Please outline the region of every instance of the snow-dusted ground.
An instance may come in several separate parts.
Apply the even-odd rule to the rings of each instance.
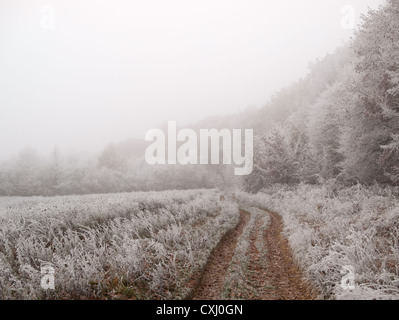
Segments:
[[[0,198],[0,299],[30,299],[53,298],[61,299],[78,298],[184,298],[191,289],[187,284],[193,274],[202,268],[212,250],[226,231],[238,224],[239,214],[236,204],[227,201],[221,202],[218,194],[213,190],[196,190],[192,191],[175,191],[43,198]],[[40,285],[42,275],[41,267],[50,263],[55,269],[55,290],[44,291]]]
[[[225,233],[237,226],[239,219],[238,205],[229,196],[222,202],[219,194],[213,190],[193,190],[42,198],[0,198],[0,299],[32,299],[159,298],[179,299],[190,296],[196,279],[206,263],[210,254]],[[399,299],[399,208],[398,189],[357,186],[346,188],[332,181],[322,186],[301,185],[297,187],[276,186],[256,195],[236,192],[235,196],[242,206],[268,208],[282,214],[285,230],[296,261],[320,293],[320,298],[353,299]],[[249,231],[256,221],[251,219],[239,239],[226,280],[229,286],[241,283],[248,260]],[[55,291],[41,289],[41,267],[50,263],[55,269]],[[353,268],[355,289],[349,289],[341,285],[348,266]],[[268,228],[265,220],[262,230]]]
[[[399,299],[399,208],[398,189],[388,188],[356,186],[349,188],[343,187],[332,181],[323,186],[300,185],[296,188],[289,188],[282,186],[277,186],[272,189],[256,195],[241,193],[234,194],[238,199],[250,206],[257,206],[271,209],[282,215],[285,225],[285,232],[289,240],[296,261],[303,269],[308,277],[319,290],[322,298],[351,299]],[[345,266],[354,267],[354,289],[341,285],[344,276],[348,276]]]

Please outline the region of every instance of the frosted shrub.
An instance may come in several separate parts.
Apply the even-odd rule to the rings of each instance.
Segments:
[[[279,191],[270,190],[254,195],[236,192],[235,197],[249,205],[268,208],[281,214],[285,224],[285,233],[290,243],[295,259],[318,289],[323,298],[348,299],[399,299],[399,293],[399,202],[397,196],[397,188],[382,188],[378,186],[366,187],[358,185],[348,188],[342,187],[335,180],[327,182],[324,186],[299,185],[296,189],[285,187]],[[355,289],[347,290],[342,288],[341,281],[344,275],[342,271],[344,266],[353,266],[355,273]]]
[[[218,196],[213,190],[193,190],[189,191],[179,191],[42,198],[0,198],[0,299],[65,299],[130,298],[134,299],[165,298],[183,298],[189,294],[191,289],[188,284],[195,273],[202,269],[210,253],[224,234],[238,223],[239,215],[237,206],[232,203],[219,201]],[[41,268],[45,264],[52,264],[55,270],[55,290],[44,291],[40,286]]]

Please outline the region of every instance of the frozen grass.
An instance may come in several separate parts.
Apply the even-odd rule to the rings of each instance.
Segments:
[[[249,220],[237,241],[236,250],[228,268],[224,283],[224,289],[222,295],[223,299],[245,299],[254,295],[256,290],[253,285],[249,281],[249,272],[248,268],[250,264],[250,243],[251,233],[256,229],[256,224],[260,219],[261,223],[260,231],[255,244],[261,254],[266,255],[266,250],[264,242],[262,239],[262,234],[263,230],[267,229],[270,220],[269,215],[265,212],[256,208],[250,207],[243,207],[242,210],[248,212],[250,216]]]
[[[225,232],[236,226],[239,220],[238,207],[230,201],[221,202],[217,193],[205,189],[195,191],[177,191],[60,197],[48,198],[0,198],[0,299],[101,299],[105,298],[158,299],[178,299],[186,297],[192,288],[188,285],[192,276],[203,268],[210,253]],[[40,288],[41,267],[49,263],[55,267],[55,291],[45,291]]]
[[[268,208],[281,214],[285,224],[285,233],[289,240],[296,261],[306,273],[308,277],[319,290],[322,298],[337,299],[399,299],[399,203],[397,189],[390,188],[355,186],[348,188],[342,187],[335,181],[331,181],[323,186],[315,186],[303,185],[293,188],[278,186],[255,195],[240,193],[234,194],[238,199],[248,205]],[[344,275],[343,266],[352,266],[355,271],[355,289],[349,290],[342,288],[341,282]]]

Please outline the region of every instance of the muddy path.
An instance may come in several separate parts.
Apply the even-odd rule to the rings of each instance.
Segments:
[[[280,216],[273,212],[264,212],[270,216],[270,222],[266,228],[258,218],[250,231],[249,246],[247,254],[249,263],[245,273],[245,285],[250,288],[248,295],[243,299],[256,300],[311,300],[316,298],[314,291],[304,278],[301,271],[294,261],[288,241],[283,235],[283,222]],[[236,228],[228,232],[222,239],[212,253],[192,297],[196,300],[217,300],[221,299],[227,271],[234,255],[240,237],[250,218],[250,213],[240,210],[240,221]]]
[[[267,248],[268,253],[267,257],[268,261],[268,266],[267,275],[269,282],[273,288],[272,293],[275,299],[284,300],[311,300],[317,298],[314,290],[309,283],[305,280],[299,267],[295,264],[289,244],[288,240],[283,236],[283,222],[281,217],[276,213],[268,211],[271,219],[270,227],[263,232],[263,238]]]
[[[240,211],[240,221],[236,228],[225,234],[217,246],[212,252],[205,268],[199,284],[193,295],[193,300],[216,300],[220,299],[226,273],[230,262],[234,254],[238,238],[242,232],[249,219],[249,214],[243,211]]]

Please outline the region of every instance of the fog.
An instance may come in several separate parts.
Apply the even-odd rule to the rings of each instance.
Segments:
[[[273,93],[306,74],[309,62],[325,55],[350,39],[354,30],[342,28],[343,6],[354,6],[357,22],[361,14],[367,12],[367,7],[376,8],[383,0],[339,1],[294,0],[276,1],[254,0],[212,0],[193,1],[181,0],[113,1],[95,0],[76,1],[1,0],[0,5],[0,158],[6,158],[26,146],[31,146],[44,153],[50,152],[56,146],[64,151],[99,150],[111,141],[121,141],[131,138],[144,139],[145,132],[164,121],[173,120],[181,124],[194,122],[207,116],[233,113],[251,106],[262,107]]]

